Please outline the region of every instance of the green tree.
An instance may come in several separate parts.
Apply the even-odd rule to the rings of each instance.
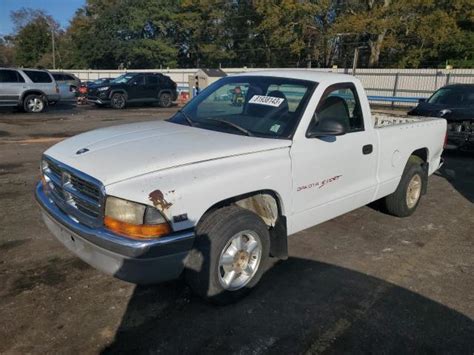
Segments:
[[[324,0],[316,2],[289,0],[281,0],[277,1],[255,1],[256,12],[263,18],[257,28],[262,42],[261,44],[265,50],[266,61],[268,66],[309,66],[312,61],[319,63],[326,64],[329,50],[329,32],[330,22],[327,16],[331,10],[331,1]]]
[[[47,66],[51,66],[52,60],[50,54],[52,50],[52,33],[58,30],[59,26],[52,17],[40,10],[35,10],[24,8],[12,12],[11,17],[18,32],[14,35],[15,55],[15,59],[16,65],[21,66],[34,67],[40,65]],[[45,59],[50,56],[49,60]]]
[[[344,33],[353,42],[354,46],[367,46],[369,50],[367,66],[391,66],[408,67],[431,66],[444,62],[443,54],[447,55],[445,49],[460,41],[460,37],[469,38],[461,33],[459,23],[460,19],[467,13],[472,12],[472,0],[457,0],[451,1],[433,0],[364,0],[347,3],[335,26],[335,31]],[[470,46],[462,45],[464,49]]]

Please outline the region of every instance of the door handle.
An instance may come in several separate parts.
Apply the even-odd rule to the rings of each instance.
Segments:
[[[369,145],[365,145],[362,147],[362,151],[364,155],[367,155],[372,153],[373,151],[373,145],[371,144],[367,144]]]

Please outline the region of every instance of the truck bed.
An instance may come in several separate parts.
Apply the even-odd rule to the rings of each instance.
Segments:
[[[379,113],[374,112],[372,115],[374,123],[374,128],[380,128],[397,125],[417,123],[429,121],[439,118],[431,117],[418,117],[408,116],[404,114],[398,114],[400,115],[395,114]]]

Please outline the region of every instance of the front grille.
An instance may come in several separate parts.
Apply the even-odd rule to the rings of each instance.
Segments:
[[[78,220],[79,222],[92,227],[98,226],[102,224],[102,219],[103,203],[104,199],[102,185],[99,181],[87,175],[48,157],[44,157],[43,169],[43,173],[48,185],[48,194],[55,204],[64,212]]]

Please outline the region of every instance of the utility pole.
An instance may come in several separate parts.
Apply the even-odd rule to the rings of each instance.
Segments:
[[[54,33],[54,29],[55,28],[51,27],[52,44],[52,55],[53,69],[57,69],[55,67],[55,42]]]

